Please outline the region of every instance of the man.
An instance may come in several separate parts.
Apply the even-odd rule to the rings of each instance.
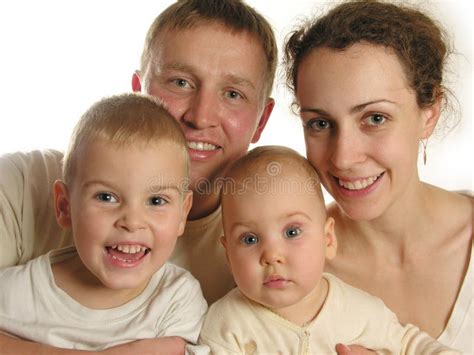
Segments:
[[[253,9],[238,0],[187,0],[175,2],[156,18],[147,35],[140,68],[132,77],[132,89],[160,97],[183,129],[187,140],[191,160],[190,185],[194,194],[192,207],[184,235],[179,240],[172,260],[190,271],[201,283],[205,297],[211,303],[225,294],[234,284],[226,265],[223,249],[218,241],[222,233],[219,199],[218,181],[229,164],[246,153],[249,144],[257,142],[273,109],[274,103],[270,97],[277,61],[276,45],[273,32],[267,21]],[[0,267],[22,263],[53,248],[64,246],[72,242],[69,235],[61,235],[54,218],[51,190],[54,180],[60,177],[62,154],[54,151],[7,155],[0,160]],[[0,339],[1,349],[6,353],[67,353],[70,350],[46,348],[42,345],[18,341],[2,335]],[[145,340],[109,349],[108,352],[142,353],[152,348],[153,340]],[[57,239],[42,239],[57,234]]]

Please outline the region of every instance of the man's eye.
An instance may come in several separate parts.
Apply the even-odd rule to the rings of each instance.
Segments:
[[[311,130],[319,131],[331,128],[331,125],[329,121],[325,119],[310,119],[305,125],[305,127]]]
[[[226,92],[226,96],[231,99],[237,99],[242,98],[242,95],[238,92],[233,90],[229,90],[231,91]]]
[[[107,202],[114,203],[118,202],[118,201],[115,196],[114,196],[110,193],[102,192],[104,193],[100,193],[95,196],[96,199],[103,202]]]
[[[258,238],[256,235],[252,234],[246,234],[241,238],[241,242],[248,245],[253,245],[258,243]]]
[[[299,236],[301,232],[300,228],[296,227],[291,227],[285,230],[285,237],[290,239]]]
[[[162,197],[158,196],[153,196],[155,197],[151,197],[149,201],[150,205],[156,206],[160,206],[164,205],[169,202],[168,201]]]
[[[174,82],[176,86],[184,88],[187,87],[191,86],[190,85],[187,80],[183,79],[174,79],[173,82]]]
[[[375,126],[384,124],[386,120],[386,118],[384,115],[380,114],[372,114],[365,119],[366,123],[371,126]]]

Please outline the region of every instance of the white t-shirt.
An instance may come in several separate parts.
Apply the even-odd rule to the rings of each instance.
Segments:
[[[148,285],[142,293],[124,305],[110,309],[90,309],[77,302],[55,284],[51,268],[51,264],[77,255],[74,246],[50,252],[23,265],[0,270],[0,331],[21,338],[62,348],[89,350],[98,350],[140,339],[168,336],[179,336],[191,343],[196,343],[208,305],[202,295],[199,284],[189,272],[172,264],[167,263],[153,275]]]

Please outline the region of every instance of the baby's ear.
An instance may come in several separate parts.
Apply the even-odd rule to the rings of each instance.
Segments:
[[[227,243],[226,239],[224,235],[222,235],[219,239],[220,243],[222,244],[225,249],[227,249],[227,244],[225,243]]]
[[[221,243],[225,249],[225,253],[227,261],[227,262],[230,268],[230,263],[227,250],[227,241],[224,235],[219,238],[219,239]]]
[[[336,256],[337,248],[337,240],[334,226],[335,222],[333,218],[329,217],[326,221],[325,225],[325,229],[326,251],[326,258],[330,260],[334,258]]]
[[[71,219],[70,206],[70,200],[69,193],[67,187],[64,182],[60,180],[56,180],[53,186],[54,199],[55,207],[55,213],[57,222],[61,227],[66,229],[71,227],[72,223]]]

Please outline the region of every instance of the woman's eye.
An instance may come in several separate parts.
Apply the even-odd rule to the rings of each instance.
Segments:
[[[164,205],[169,202],[168,201],[162,197],[158,196],[153,196],[155,197],[151,197],[149,201],[150,205],[156,206],[160,206]]]
[[[308,121],[305,125],[307,129],[318,131],[324,130],[332,127],[329,121],[325,119],[319,119],[321,118],[318,119],[312,119]]]
[[[384,124],[386,120],[386,117],[380,114],[372,114],[366,118],[366,122],[368,125],[375,126]]]
[[[293,238],[294,238],[300,235],[301,231],[298,227],[291,227],[287,229],[286,229],[285,233],[285,237],[290,239]]]
[[[247,245],[253,245],[258,243],[258,237],[253,234],[246,234],[241,238],[241,242]]]
[[[95,196],[96,199],[103,202],[107,202],[114,203],[118,202],[118,200],[112,194],[103,192],[104,193],[100,193]]]

